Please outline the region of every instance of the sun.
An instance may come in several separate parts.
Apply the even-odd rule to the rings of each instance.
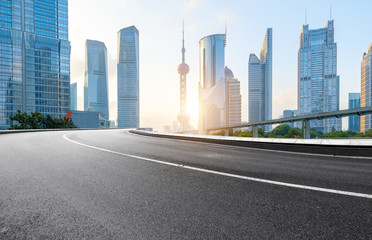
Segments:
[[[190,116],[190,124],[195,125],[195,124],[198,120],[199,112],[199,106],[198,99],[194,100],[190,99],[189,101],[189,98],[186,104],[186,111]]]

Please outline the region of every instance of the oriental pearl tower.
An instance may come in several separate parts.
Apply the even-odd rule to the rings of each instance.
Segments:
[[[190,118],[189,116],[186,112],[186,75],[188,74],[189,70],[189,66],[185,62],[185,57],[184,36],[184,25],[183,27],[182,48],[181,50],[182,54],[182,62],[178,67],[178,72],[180,75],[180,111],[177,116],[177,118],[180,124],[178,131],[182,132],[190,130],[189,120]]]

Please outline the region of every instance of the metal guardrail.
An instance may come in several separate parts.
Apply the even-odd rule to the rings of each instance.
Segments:
[[[288,123],[294,123],[292,122],[302,121],[302,130],[303,138],[310,138],[310,120],[319,120],[327,118],[334,118],[332,117],[340,118],[355,115],[365,115],[372,114],[372,106],[367,106],[369,107],[365,107],[343,110],[329,112],[325,112],[313,114],[296,116],[295,117],[283,118],[262,121],[243,124],[237,125],[216,127],[212,128],[206,129],[207,133],[211,131],[225,130],[232,129],[236,128],[253,127],[253,138],[258,136],[258,126],[268,125]]]

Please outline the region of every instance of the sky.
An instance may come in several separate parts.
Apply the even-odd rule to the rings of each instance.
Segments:
[[[316,0],[307,1],[295,0],[267,0],[263,1],[253,0],[139,0],[69,0],[69,38],[71,42],[71,82],[78,82],[78,109],[83,110],[83,96],[85,53],[85,39],[103,41],[107,47],[110,112],[110,120],[117,120],[117,80],[116,76],[117,62],[117,33],[120,29],[133,25],[139,30],[140,72],[140,127],[151,127],[161,132],[164,125],[170,125],[176,120],[179,109],[179,76],[176,68],[181,62],[182,32],[182,22],[184,18],[185,32],[186,62],[191,67],[187,79],[187,109],[191,115],[190,124],[197,129],[198,111],[199,52],[199,40],[204,36],[225,32],[225,21],[227,24],[227,43],[225,51],[225,63],[233,72],[235,76],[241,83],[242,105],[242,121],[248,121],[248,61],[250,53],[259,54],[267,27],[273,29],[273,118],[279,118],[285,109],[297,109],[297,55],[299,47],[299,39],[302,26],[305,22],[305,10],[310,29],[322,28],[331,17],[335,22],[335,40],[337,44],[338,75],[340,75],[340,109],[348,109],[348,92],[360,92],[360,66],[362,55],[372,42],[371,19],[372,0],[349,1],[343,0],[332,1]],[[347,120],[343,119],[343,129],[347,129]]]

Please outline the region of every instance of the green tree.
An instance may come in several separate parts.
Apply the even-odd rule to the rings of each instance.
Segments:
[[[288,124],[282,124],[280,125],[274,129],[268,134],[270,138],[271,137],[284,137],[288,133],[291,128]]]
[[[285,136],[287,138],[301,138],[302,136],[302,132],[300,128],[291,128]]]

